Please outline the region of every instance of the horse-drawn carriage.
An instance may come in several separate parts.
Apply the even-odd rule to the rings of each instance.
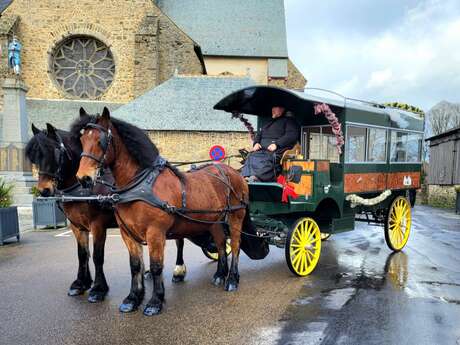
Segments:
[[[322,236],[354,229],[355,220],[384,225],[385,241],[391,250],[398,251],[404,247],[408,239],[411,226],[411,209],[415,202],[416,189],[420,187],[422,141],[424,121],[418,115],[376,104],[346,99],[326,99],[301,92],[266,86],[244,88],[229,95],[216,104],[214,108],[231,113],[257,115],[259,128],[271,119],[271,106],[282,106],[295,118],[302,128],[299,148],[282,156],[282,183],[249,182],[251,218],[261,236],[265,236],[272,244],[285,249],[286,260],[289,268],[295,275],[304,276],[313,271],[320,257]],[[294,192],[286,196],[286,189]]]
[[[143,130],[111,116],[107,108],[99,115],[89,115],[82,108],[70,131],[58,130],[48,123],[46,131],[32,126],[34,136],[26,146],[26,154],[39,169],[39,189],[43,196],[52,196],[62,202],[78,244],[79,268],[77,278],[69,288],[69,295],[79,295],[90,289],[88,301],[101,302],[107,293],[108,287],[103,270],[106,229],[117,223],[130,255],[131,291],[120,306],[120,312],[130,312],[136,310],[144,298],[144,270],[142,244],[148,245],[154,293],[143,311],[148,316],[161,312],[165,291],[162,277],[165,239],[176,239],[178,251],[173,281],[183,281],[186,271],[182,255],[184,237],[203,247],[205,254],[219,262],[212,281],[216,285],[224,285],[227,292],[236,290],[239,283],[238,265],[240,248],[253,259],[261,259],[268,254],[268,243],[285,248],[287,264],[293,273],[303,277],[314,271],[320,256],[322,235],[352,230],[357,219],[384,225],[386,242],[393,251],[401,250],[407,242],[411,224],[411,208],[415,201],[415,190],[420,187],[421,151],[423,120],[409,113],[362,102],[328,100],[276,87],[258,86],[243,89],[226,96],[214,107],[231,113],[248,124],[242,114],[257,114],[259,128],[268,120],[272,106],[283,106],[301,125],[301,140],[296,149],[286,151],[282,159],[282,171],[276,183],[253,182],[248,185],[236,170],[223,164],[207,164],[184,174],[160,156],[158,150]],[[94,284],[88,267],[90,231],[94,238],[94,260],[96,274]],[[107,179],[107,170],[113,174],[113,182]],[[232,259],[229,269],[226,257],[231,253]],[[213,240],[218,253],[210,252]],[[99,194],[94,185],[105,190]]]

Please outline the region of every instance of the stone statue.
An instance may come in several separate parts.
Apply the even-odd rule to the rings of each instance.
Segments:
[[[20,55],[22,47],[21,43],[19,41],[16,37],[13,37],[13,40],[9,43],[8,48],[8,63],[10,68],[13,68],[14,72],[18,75],[20,74],[21,56]]]

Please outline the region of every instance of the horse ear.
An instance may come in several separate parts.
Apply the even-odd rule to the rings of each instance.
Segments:
[[[87,114],[83,107],[80,107],[79,114],[80,112],[80,117],[88,116],[87,115]]]
[[[40,133],[40,129],[38,129],[32,122],[31,128],[34,135],[38,135],[36,134]]]
[[[47,129],[47,136],[50,138],[55,139],[57,138],[56,131],[55,127],[48,123],[46,123]]]
[[[108,108],[106,107],[104,107],[101,117],[107,120],[110,120],[110,112]]]

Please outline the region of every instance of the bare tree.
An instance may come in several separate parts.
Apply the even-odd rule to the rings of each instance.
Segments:
[[[455,104],[444,101],[434,106],[428,113],[429,115],[429,119],[433,135],[436,135],[444,132],[452,128],[460,126],[460,104]]]

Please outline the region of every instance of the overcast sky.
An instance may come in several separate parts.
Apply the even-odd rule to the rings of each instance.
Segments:
[[[441,100],[460,102],[460,0],[285,0],[289,56],[308,80],[308,86],[331,89],[347,96],[380,102],[393,101],[401,101],[421,107],[425,111]]]

